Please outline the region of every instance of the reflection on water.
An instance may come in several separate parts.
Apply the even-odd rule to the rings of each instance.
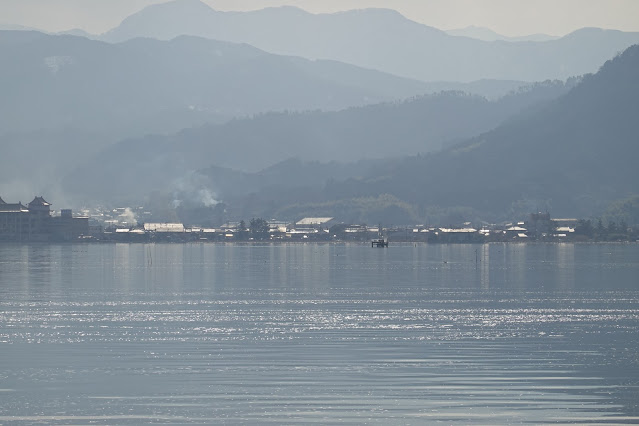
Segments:
[[[408,245],[379,249],[356,245],[107,244],[103,245],[0,245],[0,423],[16,421],[65,424],[162,423],[319,424],[344,423],[403,424],[441,421],[447,423],[631,423],[639,421],[639,342],[639,245],[552,244]]]
[[[559,244],[557,248],[557,266],[558,274],[557,281],[559,290],[562,291],[568,292],[574,289],[575,283],[575,254],[574,252],[575,248],[574,244]]]

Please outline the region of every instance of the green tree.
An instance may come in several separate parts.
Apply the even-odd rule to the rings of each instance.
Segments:
[[[599,218],[597,223],[596,232],[598,238],[603,238],[606,234],[606,230],[603,224],[603,222],[601,218]]]
[[[267,221],[261,218],[252,218],[249,224],[250,234],[254,239],[259,240],[264,240],[269,238],[269,231],[270,227]]]
[[[245,241],[248,240],[249,234],[249,232],[246,226],[245,220],[241,220],[238,225],[238,229],[237,227],[238,232],[237,239],[241,241]]]
[[[623,221],[631,227],[636,227],[639,223],[639,194],[631,197],[613,202],[604,214],[604,219],[608,221],[613,220],[620,222]]]
[[[591,220],[588,220],[580,219],[575,229],[575,233],[581,235],[587,236],[588,237],[592,237],[594,233],[594,228],[593,228]]]
[[[625,220],[622,219],[619,226],[619,232],[625,235],[629,234],[628,233],[628,226]]]

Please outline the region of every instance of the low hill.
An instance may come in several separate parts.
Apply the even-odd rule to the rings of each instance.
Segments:
[[[393,100],[424,93],[429,90],[427,84],[332,61],[317,61],[273,55],[249,46],[185,36],[169,41],[138,39],[112,44],[69,35],[50,35],[32,31],[0,31],[0,88],[0,146],[9,147],[0,157],[0,181],[5,195],[45,191],[72,167],[82,164],[106,146],[124,138],[140,137],[146,134],[170,134],[182,129],[209,123],[217,123],[266,111],[338,110],[348,107]],[[25,173],[40,156],[36,173]]]
[[[433,155],[413,157],[378,168],[376,174],[364,179],[353,179],[331,185],[325,190],[336,198],[351,198],[389,194],[423,210],[430,206],[450,208],[462,206],[474,209],[491,217],[510,217],[539,209],[547,209],[555,215],[584,216],[599,214],[613,201],[639,193],[639,168],[636,163],[639,156],[639,46],[632,46],[619,56],[605,64],[597,74],[588,76],[570,92],[539,109],[526,112],[485,133]]]
[[[296,162],[281,163],[268,172],[250,173],[209,168],[201,171],[202,186],[219,192],[229,214],[238,217],[273,217],[292,220],[307,215],[338,217],[341,221],[401,223],[458,223],[467,220],[495,220],[524,218],[530,211],[547,210],[554,216],[585,217],[602,214],[614,200],[628,199],[639,192],[639,169],[636,164],[639,153],[637,114],[639,110],[639,46],[634,46],[602,66],[597,74],[588,76],[562,96],[520,110],[495,128],[450,146],[439,152],[359,164],[357,172],[335,178],[339,173],[329,167]],[[167,140],[163,144],[149,140],[156,148],[161,146],[164,154],[155,158],[171,170],[166,177],[181,169],[168,166],[184,163],[185,156],[177,151],[165,149],[173,144]],[[219,155],[205,155],[211,163],[225,160],[224,150],[219,150]],[[128,169],[121,164],[101,177],[112,178],[115,172]],[[433,98],[425,98],[403,106],[415,108],[421,102],[434,102]],[[141,174],[145,177],[150,165],[144,163]],[[400,146],[402,140],[397,138],[392,146]],[[153,183],[142,180],[142,187]],[[127,187],[115,183],[122,191]],[[216,180],[225,181],[216,187]],[[102,170],[94,164],[94,170]]]
[[[381,104],[344,110],[337,112],[270,113],[217,125],[211,125],[185,130],[170,136],[149,135],[143,138],[126,140],[104,151],[69,176],[66,187],[69,193],[89,195],[95,193],[118,198],[124,194],[140,198],[156,188],[166,188],[173,182],[194,171],[212,165],[247,172],[256,172],[290,157],[298,157],[303,161],[338,162],[346,163],[366,159],[377,159],[403,156],[420,152],[425,153],[441,149],[443,144],[450,144],[494,128],[513,114],[552,99],[567,91],[570,86],[560,82],[546,82],[512,94],[496,101],[456,92],[449,92],[419,97],[402,102]],[[287,176],[291,182],[302,182],[304,169]],[[212,190],[219,193],[222,188],[213,182]],[[134,188],[129,185],[133,180],[136,184]]]

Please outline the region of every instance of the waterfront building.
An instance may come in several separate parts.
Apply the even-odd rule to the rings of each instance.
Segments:
[[[0,196],[0,240],[11,241],[21,241],[24,237],[29,235],[30,231],[30,220],[28,207],[24,206],[21,202],[15,203],[6,203]]]
[[[52,217],[51,212],[51,203],[47,202],[42,196],[37,196],[25,207],[21,202],[15,203],[6,203],[0,196],[0,241],[32,242],[37,241],[67,241],[89,235],[89,228],[88,217],[73,217],[72,211],[68,209],[62,210],[61,216]]]

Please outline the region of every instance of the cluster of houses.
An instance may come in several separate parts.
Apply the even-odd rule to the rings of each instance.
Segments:
[[[550,213],[534,213],[524,222],[474,227],[469,222],[457,227],[410,226],[394,227],[370,226],[362,224],[343,224],[331,217],[307,217],[294,222],[276,221],[261,221],[267,225],[259,230],[247,229],[244,222],[231,222],[218,227],[185,226],[181,223],[169,223],[139,222],[141,214],[147,213],[142,210],[135,212],[128,208],[116,209],[108,215],[101,213],[103,220],[101,224],[89,220],[88,215],[77,216],[69,209],[62,209],[59,215],[54,215],[50,204],[42,197],[36,197],[25,206],[21,203],[7,203],[0,197],[0,241],[96,241],[145,242],[155,241],[165,242],[211,241],[218,242],[268,241],[316,242],[341,241],[368,242],[379,239],[395,242],[470,243],[501,241],[549,240],[571,240],[575,235],[577,219],[551,219]]]
[[[103,233],[103,238],[107,240],[120,241],[174,241],[178,242],[191,241],[225,241],[230,242],[253,241],[331,241],[330,228],[333,222],[333,218],[306,218],[294,223],[272,220],[266,221],[269,230],[265,233],[257,233],[245,228],[241,222],[230,222],[217,227],[186,226],[180,223],[146,223],[135,226],[127,226],[109,227]]]
[[[103,239],[118,241],[182,241],[225,241],[230,242],[253,241],[268,241],[315,242],[342,241],[367,242],[381,238],[395,242],[468,243],[495,242],[535,240],[570,240],[574,237],[577,219],[551,219],[549,213],[537,213],[531,215],[528,221],[498,225],[489,225],[475,228],[468,222],[459,227],[445,227],[411,226],[389,227],[348,224],[341,223],[330,217],[308,217],[292,223],[273,220],[268,221],[268,233],[257,234],[245,228],[238,222],[231,222],[215,228],[207,228],[195,226],[187,227],[180,223],[148,223],[138,226],[110,228],[103,233]]]

